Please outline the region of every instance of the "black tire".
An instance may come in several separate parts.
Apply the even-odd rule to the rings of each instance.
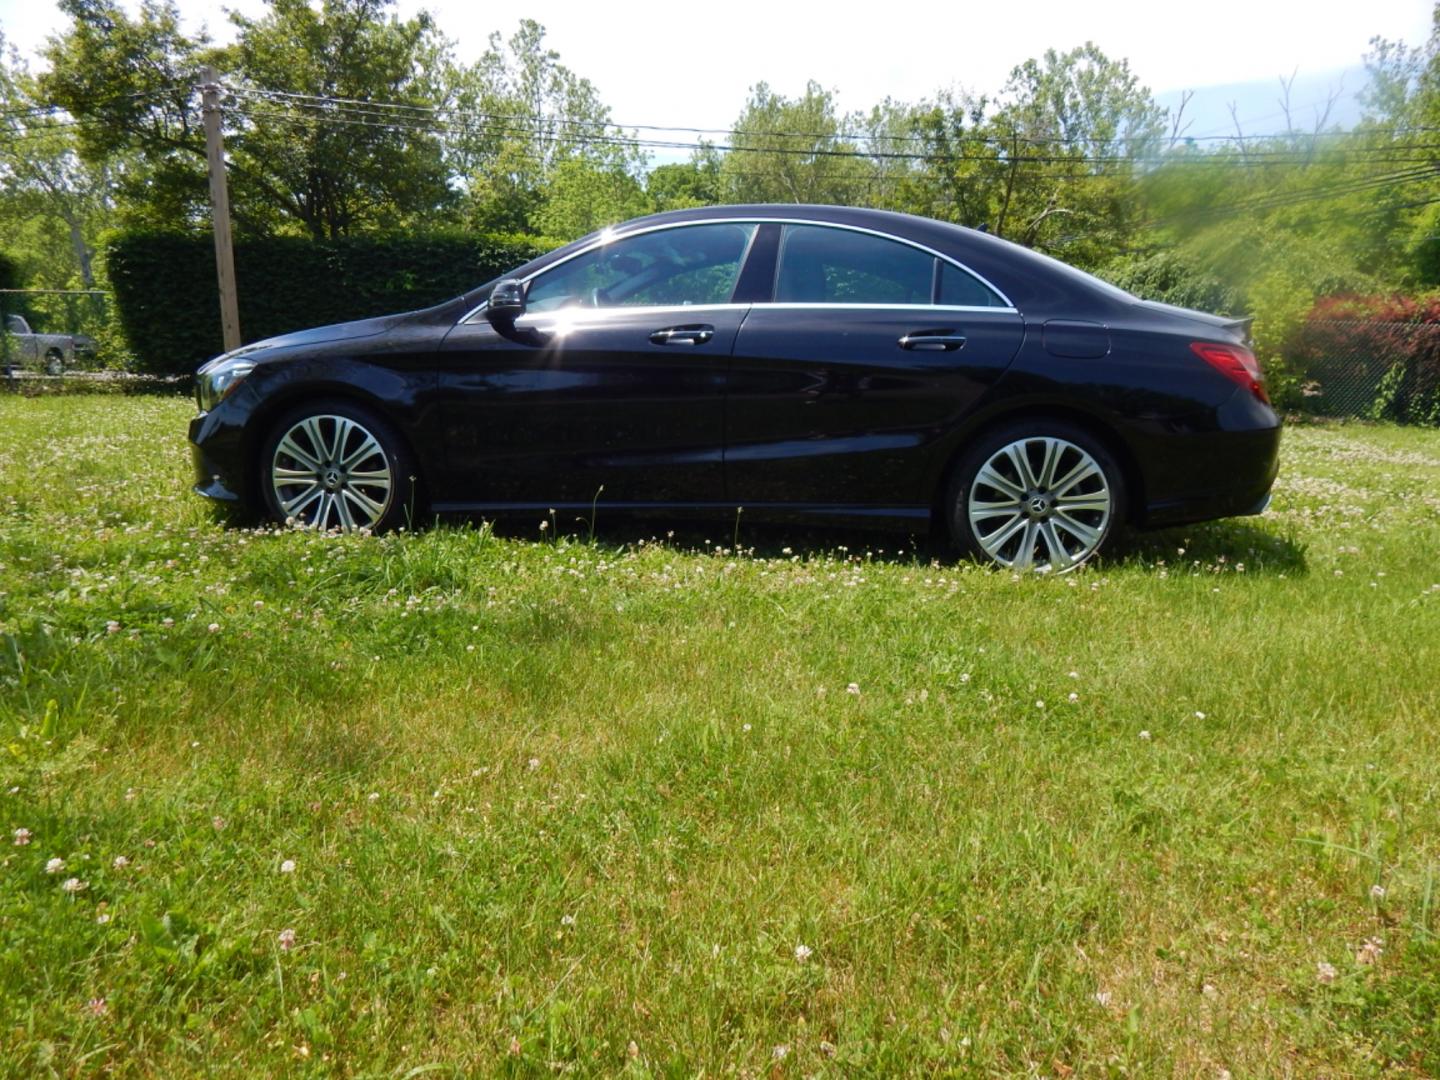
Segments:
[[[277,522],[329,529],[384,531],[410,524],[419,517],[420,488],[416,463],[407,445],[390,423],[369,409],[344,400],[316,400],[286,411],[271,427],[261,445],[257,465],[257,477],[266,515]],[[367,453],[366,437],[376,445]],[[379,477],[384,473],[387,485],[382,488]],[[310,458],[317,446],[324,452]],[[343,444],[338,454],[334,450],[337,441]]]
[[[57,376],[64,374],[64,357],[60,350],[52,348],[45,353],[44,360],[44,368],[46,375]]]
[[[1104,444],[1084,429],[1061,420],[1039,419],[1008,423],[982,434],[959,458],[948,483],[942,508],[951,541],[960,552],[979,561],[1009,569],[1032,568],[1042,572],[1067,572],[1102,554],[1126,521],[1127,497],[1123,472]],[[1053,463],[1048,457],[1052,444],[1056,449]]]

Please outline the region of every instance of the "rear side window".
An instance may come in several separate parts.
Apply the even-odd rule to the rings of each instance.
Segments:
[[[942,261],[940,265],[940,276],[937,302],[942,305],[988,307],[1001,307],[1007,305],[994,292],[969,273]]]
[[[911,245],[871,234],[816,225],[786,225],[776,275],[775,302],[846,304],[1004,306],[1004,302],[974,277]]]
[[[830,303],[930,304],[934,282],[934,259],[925,252],[891,240],[867,234],[810,225],[787,225],[780,254],[775,297],[776,302]]]

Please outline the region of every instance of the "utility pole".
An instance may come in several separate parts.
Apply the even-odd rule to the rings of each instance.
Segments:
[[[228,352],[241,346],[231,224],[223,142],[219,74],[213,67],[202,69],[202,111],[206,145],[224,350]]]

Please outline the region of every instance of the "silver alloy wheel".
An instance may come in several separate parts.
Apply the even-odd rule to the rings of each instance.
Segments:
[[[997,564],[1009,568],[1061,573],[1075,568],[1095,553],[1108,532],[1114,500],[1103,469],[1087,451],[1063,438],[1036,436],[1019,439],[999,449],[979,469],[969,491],[967,511],[970,527],[979,546]]]
[[[336,527],[346,532],[375,527],[390,506],[394,484],[388,456],[375,436],[357,421],[345,416],[325,414],[305,417],[294,424],[278,441],[271,461],[271,481],[275,502],[287,520],[325,531]]]

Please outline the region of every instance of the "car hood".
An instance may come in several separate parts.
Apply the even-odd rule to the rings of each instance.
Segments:
[[[391,327],[399,316],[387,315],[378,317],[329,325],[268,338],[244,346],[228,355],[235,356],[254,352],[301,347],[336,341],[371,337],[384,332]]]

